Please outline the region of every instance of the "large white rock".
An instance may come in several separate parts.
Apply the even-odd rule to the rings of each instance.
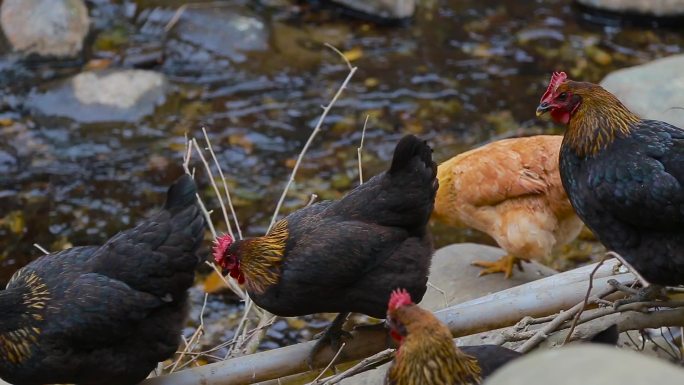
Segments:
[[[676,126],[684,128],[684,76],[684,55],[677,55],[664,58],[642,65],[616,71],[610,74],[601,82],[602,86],[615,95],[632,111],[644,118],[660,120],[667,122]]]
[[[54,88],[50,89],[45,92],[31,95],[28,101],[28,105],[42,115],[67,117],[81,122],[135,121],[154,112],[155,107],[164,101],[167,87],[167,81],[163,75],[154,71],[138,70],[113,70],[98,72],[88,71],[79,74]]]
[[[386,19],[403,19],[411,17],[415,13],[416,1],[414,0],[332,0],[334,2],[349,8],[369,15]]]
[[[33,53],[43,56],[69,57],[77,55],[81,51],[83,40],[88,33],[89,25],[88,11],[83,0],[4,0],[0,9],[0,22],[5,36],[15,50],[27,54]]]
[[[684,15],[684,0],[576,0],[582,4],[591,7],[604,10],[616,12],[625,12],[645,14],[661,17],[670,16],[677,16]]]
[[[468,243],[450,245],[437,250],[433,258],[429,280],[430,284],[445,292],[445,295],[429,286],[420,306],[435,311],[450,306],[536,280],[556,273],[555,271],[536,262],[523,263],[524,271],[515,270],[510,279],[505,279],[503,274],[492,274],[478,277],[479,272],[483,269],[470,265],[474,260],[495,261],[505,255],[505,251],[497,247]]]
[[[624,384],[635,385],[678,385],[684,383],[684,369],[678,367],[663,360],[654,358],[625,349],[621,349],[604,346],[586,344],[536,352],[516,360],[498,371],[483,384],[488,385],[612,385]]]

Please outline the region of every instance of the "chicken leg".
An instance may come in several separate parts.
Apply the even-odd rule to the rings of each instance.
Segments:
[[[342,328],[350,313],[348,311],[343,313],[339,313],[329,326],[321,333],[316,336],[318,339],[307,359],[307,363],[310,368],[313,369],[314,358],[324,347],[329,346],[336,352],[340,349],[342,340],[344,338],[352,338],[352,334],[342,329]]]
[[[503,256],[498,260],[494,262],[484,261],[473,261],[471,265],[485,268],[480,272],[478,276],[503,272],[506,279],[511,277],[514,266],[517,266],[520,271],[523,271],[522,261],[529,262],[531,261],[529,259],[521,258],[508,254]]]
[[[628,294],[629,297],[617,300],[613,304],[613,308],[618,309],[624,305],[640,302],[650,302],[658,300],[667,300],[667,293],[664,286],[659,285],[649,284],[648,286],[638,289],[631,288],[620,283],[614,279],[608,280],[608,284],[614,287],[618,291]]]

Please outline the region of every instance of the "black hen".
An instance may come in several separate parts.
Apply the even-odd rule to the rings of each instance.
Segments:
[[[563,141],[560,156],[560,169],[562,181],[572,204],[579,216],[606,247],[620,254],[649,282],[659,285],[679,285],[684,283],[684,130],[661,121],[643,120],[631,112],[613,95],[598,85],[567,80],[564,73],[555,73],[537,111],[537,115],[549,111],[554,120],[568,125]]]
[[[393,289],[404,286],[418,301],[424,296],[433,249],[431,238],[426,228],[433,206],[438,184],[436,177],[436,165],[431,158],[432,150],[426,143],[411,134],[401,139],[396,147],[390,169],[374,177],[339,200],[322,202],[297,211],[280,220],[265,237],[234,241],[228,235],[219,239],[214,250],[216,261],[241,282],[245,283],[250,296],[258,305],[275,314],[283,316],[295,316],[325,312],[341,312],[326,336],[333,337],[337,335],[348,312],[357,312],[384,319],[388,299]]]
[[[196,252],[204,234],[204,219],[196,203],[196,186],[190,177],[184,175],[169,189],[166,203],[162,211],[133,228],[117,234],[101,246],[76,247],[41,257],[15,273],[5,290],[0,293],[0,377],[16,385],[63,383],[114,385],[131,385],[143,380],[159,362],[172,356],[178,347],[181,330],[186,316],[187,289],[193,284],[195,268],[199,261]]]

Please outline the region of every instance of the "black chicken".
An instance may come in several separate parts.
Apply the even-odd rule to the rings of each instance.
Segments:
[[[567,126],[560,154],[560,169],[562,181],[572,204],[579,216],[606,247],[620,254],[649,282],[658,285],[679,285],[684,283],[684,130],[661,121],[644,120],[627,109],[615,96],[596,84],[568,80],[565,73],[555,73],[537,109],[537,115],[549,112],[554,120]]]
[[[433,250],[431,238],[426,228],[433,206],[438,184],[436,177],[436,164],[432,161],[431,148],[413,135],[407,135],[397,144],[389,171],[377,175],[339,200],[320,202],[297,211],[280,220],[265,237],[234,241],[230,236],[220,237],[213,251],[217,262],[241,283],[245,283],[250,297],[261,307],[279,316],[297,316],[325,312],[341,312],[316,346],[312,355],[328,342],[338,345],[342,326],[349,312],[357,312],[384,319],[387,302],[393,289],[400,287],[406,288],[413,298],[420,300],[426,291],[427,278]]]
[[[16,385],[64,383],[111,385],[131,385],[142,380],[156,367],[157,363],[172,356],[179,345],[181,331],[186,315],[187,289],[193,284],[195,268],[199,262],[196,251],[204,235],[204,219],[196,203],[196,186],[190,177],[182,176],[168,191],[166,203],[162,211],[137,226],[116,235],[101,246],[76,247],[41,257],[15,273],[4,291],[0,292],[0,377]]]

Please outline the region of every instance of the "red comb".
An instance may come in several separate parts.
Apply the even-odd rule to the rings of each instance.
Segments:
[[[551,79],[546,91],[541,98],[541,103],[552,97],[557,88],[568,78],[565,72],[553,72]]]
[[[215,262],[221,266],[223,264],[225,257],[224,255],[227,249],[230,247],[234,240],[230,235],[224,234],[216,239],[213,249],[213,255]]]
[[[391,294],[388,305],[388,310],[395,310],[403,306],[413,304],[410,294],[404,289],[395,289]]]

